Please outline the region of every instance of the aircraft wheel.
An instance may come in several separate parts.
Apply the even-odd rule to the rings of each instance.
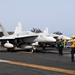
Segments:
[[[43,45],[42,49],[45,50],[45,47]]]
[[[35,50],[36,51],[37,51],[37,47],[33,46],[32,50],[31,51],[33,54]]]
[[[34,53],[34,50],[32,48],[31,52]]]

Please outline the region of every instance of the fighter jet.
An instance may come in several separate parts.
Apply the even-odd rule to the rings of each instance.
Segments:
[[[58,37],[58,39],[68,40],[72,39],[71,38],[65,35],[62,34],[64,33],[62,33],[58,31],[53,33],[54,35],[55,33]]]
[[[62,33],[58,31],[53,33],[54,34],[49,34],[48,28],[47,27],[44,31],[44,32],[47,36],[51,36],[57,39],[70,40],[71,38],[67,36],[62,34]]]
[[[9,52],[14,50],[15,46],[16,47],[27,49],[31,49],[32,53],[33,52],[35,48],[34,45],[35,44],[36,44],[34,40],[37,38],[37,35],[33,34],[26,34],[22,33],[21,25],[20,21],[16,27],[14,34],[10,35],[8,33],[2,24],[0,22],[0,26],[3,32],[4,36],[0,37],[1,44],[2,46],[7,48],[7,52],[8,50]],[[18,25],[19,25],[19,26],[18,27]],[[33,43],[34,43],[34,44],[33,45]]]
[[[72,39],[69,37],[64,35],[60,32],[54,32],[53,34],[49,34],[48,28],[46,27],[45,31],[44,29],[44,34],[48,35],[46,36],[51,36],[56,39],[56,42],[54,43],[50,43],[50,46],[56,47],[57,45],[56,44],[57,40],[62,39],[64,40],[64,45],[68,40]]]
[[[26,34],[31,35],[37,35],[38,36],[34,41],[36,42],[31,45],[35,45],[40,46],[43,48],[43,46],[47,46],[46,43],[55,42],[56,42],[56,39],[50,36],[46,36],[40,29],[34,28],[31,30],[26,31],[22,31],[21,27],[22,29],[22,25],[17,25],[16,30],[20,30],[20,32],[15,35],[28,35]]]
[[[33,30],[29,31],[22,31],[22,27],[21,22],[18,22],[17,26],[16,27],[15,31],[13,35],[9,35],[1,23],[0,26],[3,32],[4,36],[3,35],[0,39],[2,41],[2,45],[8,49],[8,51],[9,51],[13,50],[11,49],[15,47],[24,48],[31,48],[32,50],[33,53],[36,48],[36,46],[41,45],[42,47],[46,45],[43,44],[51,42],[56,42],[56,39],[50,36],[46,36],[43,32],[40,32],[40,31],[36,29],[37,30],[33,29],[37,32],[33,32]]]

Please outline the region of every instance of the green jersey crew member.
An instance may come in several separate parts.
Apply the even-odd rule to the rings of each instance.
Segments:
[[[57,45],[58,51],[60,55],[63,55],[63,51],[64,45],[63,39],[59,39],[61,40],[57,41]]]

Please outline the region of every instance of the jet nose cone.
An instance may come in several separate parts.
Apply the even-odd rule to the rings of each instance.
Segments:
[[[52,37],[47,37],[47,40],[50,42],[56,42],[56,39]]]
[[[62,35],[58,37],[58,39],[62,39],[61,38],[66,40],[70,40],[72,38]]]
[[[63,36],[63,39],[70,40],[72,38],[65,36]]]
[[[66,37],[67,41],[68,40],[72,39],[70,37]]]
[[[56,42],[56,39],[54,38],[52,38],[52,42]]]
[[[56,42],[56,40],[57,39],[53,38],[53,42]]]

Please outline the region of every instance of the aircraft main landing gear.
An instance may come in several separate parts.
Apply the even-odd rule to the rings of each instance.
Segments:
[[[14,48],[7,48],[7,52],[14,52]]]

